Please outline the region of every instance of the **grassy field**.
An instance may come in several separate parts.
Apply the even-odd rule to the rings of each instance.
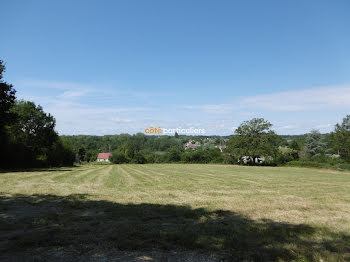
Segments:
[[[0,172],[0,260],[28,258],[38,261],[75,261],[79,258],[85,261],[146,261],[150,260],[157,261],[350,261],[350,173],[318,169],[257,167],[221,165],[195,165],[169,164],[131,165],[87,165],[78,167],[17,172]]]

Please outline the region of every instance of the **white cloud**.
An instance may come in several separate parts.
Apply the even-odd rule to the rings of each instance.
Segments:
[[[87,92],[88,91],[78,90],[69,90],[64,92],[60,95],[59,96],[60,98],[67,99],[75,98],[84,96]]]
[[[250,112],[245,112],[243,109],[255,110],[284,111],[320,110],[323,109],[333,110],[331,109],[350,109],[350,85],[342,85],[338,86],[333,86],[313,88],[295,91],[289,91],[253,96],[249,96],[236,100],[234,104],[216,104],[194,105],[187,105],[182,108],[189,109],[196,109],[207,112],[214,113],[220,113],[230,111],[236,111],[241,113],[239,114],[253,114]]]
[[[129,103],[128,98],[136,97],[138,93],[131,93],[121,92],[102,87],[96,88],[92,85],[86,85],[81,83],[40,81],[30,80],[17,83],[23,91],[17,93],[19,99],[29,100],[41,105],[45,111],[52,114],[56,119],[56,129],[61,134],[95,134],[100,135],[122,133],[134,133],[139,132],[140,127],[127,125],[138,118],[138,123],[142,124],[142,113],[146,114],[155,109],[147,106],[134,106]],[[116,98],[118,102],[114,103],[113,98]],[[27,90],[31,91],[29,96]],[[49,93],[47,88],[51,89]],[[143,96],[139,94],[138,98]]]
[[[14,85],[17,86],[27,88],[39,88],[63,90],[88,90],[97,89],[93,85],[85,83],[72,82],[66,81],[52,81],[48,80],[28,79],[24,79],[20,80],[14,81]]]
[[[276,111],[296,111],[309,110],[332,109],[345,109],[350,108],[350,85],[343,85],[341,86],[334,86],[313,88],[295,91],[291,91],[262,95],[252,96],[244,98],[240,101],[240,104],[245,107],[254,108]]]
[[[196,101],[197,105],[176,105],[171,98],[167,101],[163,99],[158,103],[159,97],[165,94],[139,93],[134,91],[105,87],[96,87],[91,84],[64,82],[27,80],[15,84],[16,88],[21,84],[17,97],[32,101],[43,106],[44,110],[54,115],[57,121],[57,129],[60,134],[93,134],[100,135],[109,134],[142,132],[147,125],[160,125],[167,128],[183,126],[188,127],[205,128],[207,134],[217,134],[228,135],[233,133],[239,124],[245,120],[255,117],[263,117],[274,123],[280,123],[275,129],[282,133],[300,133],[307,132],[313,128],[320,129],[323,133],[331,130],[334,124],[332,119],[334,115],[332,110],[345,111],[350,108],[350,85],[323,87],[253,96],[249,96],[235,99],[227,97],[233,103],[200,104],[200,96]],[[297,115],[296,111],[301,111]]]
[[[315,128],[320,129],[328,128],[334,126],[330,124],[322,124],[320,125],[315,126]]]
[[[129,119],[122,119],[118,117],[113,117],[108,120],[119,123],[129,123],[133,121]]]
[[[279,128],[282,129],[294,129],[299,127],[295,125],[286,125]]]

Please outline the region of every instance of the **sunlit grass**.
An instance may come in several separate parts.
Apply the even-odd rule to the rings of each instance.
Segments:
[[[4,219],[13,213],[18,224],[10,230],[15,230],[22,226],[32,228],[59,226],[56,242],[62,245],[76,243],[70,238],[69,223],[88,228],[86,232],[80,228],[75,234],[83,236],[88,232],[123,249],[148,249],[157,248],[163,250],[181,249],[200,250],[207,252],[223,252],[225,256],[253,259],[264,255],[266,259],[277,260],[340,261],[350,259],[349,251],[350,219],[350,173],[316,169],[231,166],[227,165],[193,165],[171,164],[131,165],[87,165],[79,167],[19,172],[0,173],[0,190],[5,208],[0,209],[0,218]],[[28,211],[27,217],[21,210],[32,210],[26,206],[34,202],[40,203],[37,211]],[[49,206],[54,206],[55,216]],[[88,212],[86,216],[81,216],[82,212]],[[56,215],[58,209],[62,214]]]

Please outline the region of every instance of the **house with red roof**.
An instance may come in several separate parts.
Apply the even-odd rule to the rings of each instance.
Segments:
[[[97,158],[97,162],[109,162],[109,157],[113,154],[111,153],[99,153]]]

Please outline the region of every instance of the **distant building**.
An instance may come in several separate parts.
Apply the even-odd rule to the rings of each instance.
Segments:
[[[97,158],[97,162],[109,162],[109,157],[113,154],[111,153],[99,153]]]
[[[190,149],[196,149],[201,146],[201,143],[197,142],[193,141],[195,140],[191,140],[189,141],[184,145],[185,149],[185,150]]]

